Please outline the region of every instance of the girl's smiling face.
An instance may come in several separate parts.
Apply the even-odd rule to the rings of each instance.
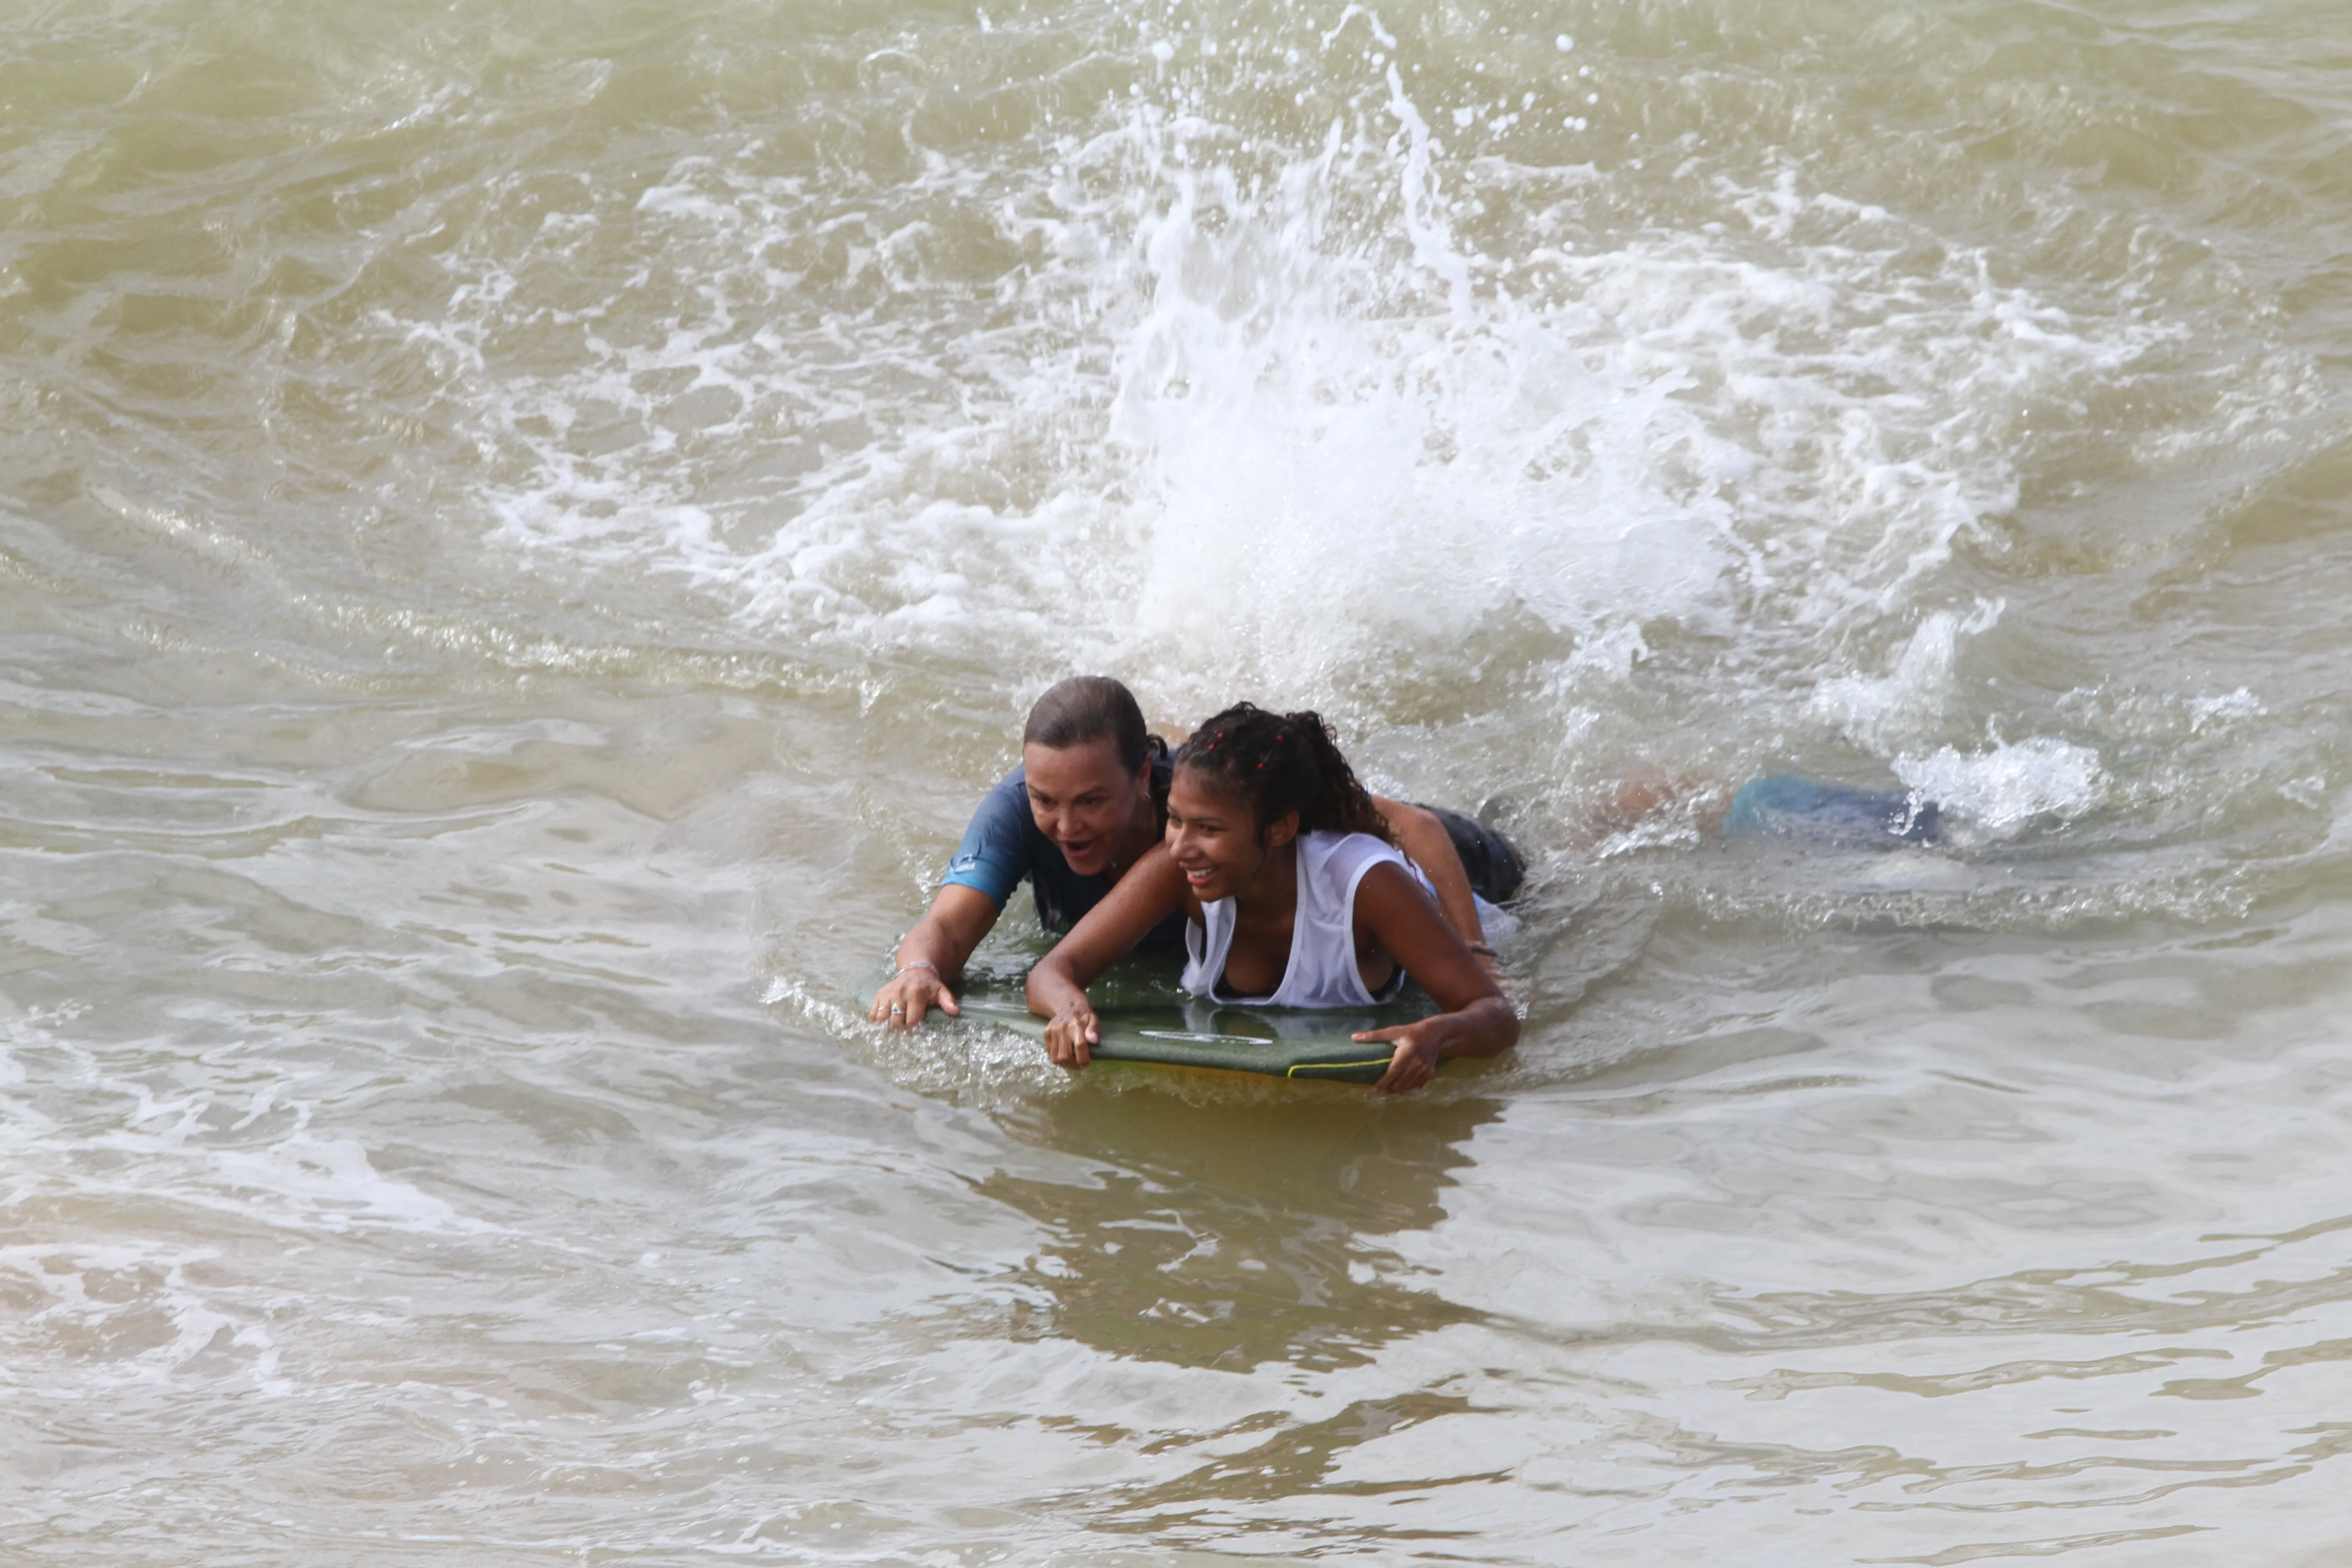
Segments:
[[[1297,833],[1297,814],[1288,814],[1260,830],[1239,795],[1195,769],[1179,766],[1171,779],[1167,805],[1166,842],[1171,858],[1183,874],[1192,897],[1205,903],[1246,892]]]

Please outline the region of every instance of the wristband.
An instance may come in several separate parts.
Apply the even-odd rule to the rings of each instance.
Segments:
[[[937,965],[928,961],[917,960],[900,965],[895,970],[891,978],[895,979],[914,969],[922,969],[929,971],[936,977],[940,977],[940,973]]]

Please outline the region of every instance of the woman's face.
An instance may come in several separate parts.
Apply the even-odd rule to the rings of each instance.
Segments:
[[[1040,831],[1060,849],[1074,872],[1083,875],[1106,875],[1115,858],[1129,859],[1148,844],[1153,816],[1149,767],[1131,774],[1120,763],[1113,742],[1107,739],[1058,749],[1030,742],[1023,751],[1032,815]]]
[[[1165,837],[1171,859],[1184,875],[1192,896],[1205,903],[1247,891],[1279,848],[1296,836],[1297,819],[1295,814],[1280,818],[1261,834],[1239,795],[1193,768],[1179,767],[1171,782]]]

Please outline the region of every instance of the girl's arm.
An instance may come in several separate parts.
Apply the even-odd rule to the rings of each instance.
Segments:
[[[1028,974],[1025,994],[1031,1013],[1050,1019],[1045,1038],[1049,1056],[1057,1065],[1081,1068],[1089,1063],[1091,1047],[1099,1041],[1098,1026],[1083,988],[1142,940],[1163,918],[1189,903],[1186,881],[1162,845],[1155,845]]]
[[[1392,862],[1372,866],[1358,886],[1353,916],[1358,931],[1371,935],[1445,1011],[1415,1023],[1357,1034],[1352,1038],[1364,1043],[1395,1042],[1390,1067],[1373,1088],[1380,1092],[1402,1093],[1426,1084],[1441,1060],[1461,1056],[1491,1057],[1515,1045],[1520,1028],[1517,1015],[1496,984],[1414,880]]]
[[[1486,943],[1473,889],[1457,849],[1443,823],[1428,809],[1388,797],[1372,796],[1372,802],[1398,847],[1429,879],[1442,916],[1475,956]],[[1486,968],[1495,969],[1489,949]]]

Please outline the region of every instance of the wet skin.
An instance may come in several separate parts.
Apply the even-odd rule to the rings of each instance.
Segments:
[[[1225,972],[1228,982],[1252,994],[1276,990],[1286,969],[1296,916],[1297,814],[1257,825],[1243,801],[1206,776],[1180,766],[1171,784],[1166,835],[1031,973],[1026,992],[1032,1011],[1049,1019],[1045,1044],[1055,1063],[1076,1069],[1088,1064],[1100,1027],[1083,988],[1177,908],[1201,922],[1203,901],[1233,898],[1236,922]],[[1351,1037],[1359,1042],[1391,1044],[1391,1064],[1373,1089],[1392,1094],[1419,1088],[1451,1056],[1492,1056],[1516,1043],[1519,1023],[1509,1003],[1418,881],[1392,863],[1371,867],[1359,885],[1353,911],[1358,961],[1368,981],[1384,984],[1400,963],[1445,1010],[1427,1019]]]
[[[1100,741],[1058,750],[1034,743],[1024,747],[1027,791],[1034,819],[1042,833],[1060,849],[1072,870],[1081,875],[1103,875],[1114,880],[1156,841],[1158,826],[1148,766],[1130,774],[1121,765],[1111,742]]]
[[[1060,849],[1074,871],[1117,879],[1159,840],[1159,825],[1149,765],[1130,773],[1122,766],[1113,742],[1106,739],[1061,749],[1031,743],[1023,748],[1030,805],[1035,825]],[[952,1016],[961,1014],[951,988],[973,950],[992,927],[1001,910],[989,896],[972,888],[952,885],[942,888],[924,919],[902,940],[895,958],[896,973],[877,991],[869,1011],[870,1021],[912,1028],[934,1007]]]

